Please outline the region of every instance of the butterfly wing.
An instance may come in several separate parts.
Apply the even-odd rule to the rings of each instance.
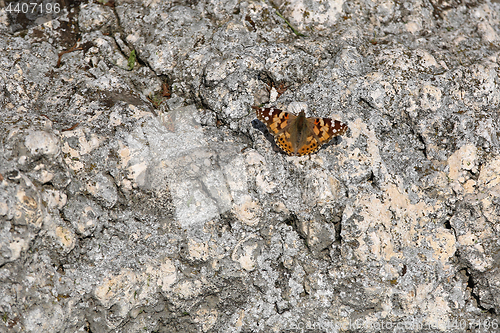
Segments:
[[[301,156],[310,154],[316,152],[320,147],[321,146],[318,141],[314,136],[311,135],[307,137],[307,141],[298,150],[296,154],[296,155]]]
[[[347,125],[339,121],[328,118],[307,118],[308,124],[308,134],[305,142],[300,148],[297,152],[298,156],[307,155],[316,152],[322,145],[330,141],[333,137],[338,136],[345,134],[348,129]]]
[[[254,107],[256,110],[257,118],[265,124],[270,132],[274,135],[275,143],[284,151],[291,156],[293,153],[293,149],[292,144],[290,141],[290,134],[287,130],[297,117],[290,113],[272,107],[270,108],[260,108]]]
[[[317,136],[320,141],[320,145],[328,142],[334,137],[342,135],[346,133],[348,129],[347,125],[337,120],[333,120],[329,118],[309,118],[314,124],[313,130],[315,135]]]
[[[296,116],[287,112],[274,108],[255,108],[256,110],[257,118],[266,125],[268,129],[273,135],[277,135],[279,133],[284,131],[284,130],[289,124],[292,121],[296,118]]]
[[[294,150],[293,144],[291,140],[291,136],[289,131],[285,131],[274,137],[275,138],[275,142],[283,151],[289,155],[295,155]]]

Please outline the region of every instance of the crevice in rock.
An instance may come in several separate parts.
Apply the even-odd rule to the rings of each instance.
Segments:
[[[411,127],[413,133],[417,136],[417,137],[419,141],[423,144],[423,148],[418,150],[421,150],[424,155],[426,159],[429,159],[427,151],[427,146],[423,137],[419,132],[414,132],[413,128],[413,124]]]
[[[374,188],[380,191],[380,184],[379,180],[375,175],[373,171],[374,170],[370,170],[370,173],[367,179],[367,182],[371,184],[373,188]]]
[[[292,213],[291,213],[289,217],[285,220],[284,219],[284,223],[292,227],[295,232],[299,235],[299,238],[301,238],[308,249],[309,249],[305,235],[304,235],[299,231],[299,227],[298,225],[299,221],[296,215]]]
[[[362,97],[360,97],[360,101],[364,102],[364,104],[368,105],[370,108],[377,109],[377,108],[373,102],[373,101],[368,98]]]
[[[426,143],[421,133],[416,129],[416,124],[415,126],[414,120],[410,115],[406,109],[405,109],[403,114],[404,114],[403,118],[407,118],[403,120],[409,125],[409,126],[411,134],[423,145],[423,148],[416,147],[417,150],[421,151],[426,159],[430,160],[429,155],[428,157],[427,147]]]
[[[217,226],[223,227],[221,226],[226,225],[228,228],[228,232],[231,233],[233,224],[237,222],[237,219],[232,211],[229,210],[220,214],[220,219],[222,223],[219,225]],[[222,237],[222,232],[221,234],[222,228],[220,228],[218,229],[219,237]]]
[[[335,239],[334,244],[338,245],[339,247],[342,243],[342,238],[341,234],[342,228],[342,221],[338,221],[340,222],[334,223],[335,233]]]
[[[467,287],[471,289],[471,295],[475,300],[478,308],[485,312],[487,312],[491,314],[492,315],[496,315],[496,310],[493,308],[487,308],[483,305],[482,304],[479,296],[477,292],[477,284],[472,273],[470,272],[469,268],[463,268],[464,273],[467,278]],[[459,254],[456,254],[457,257],[459,257]]]
[[[455,231],[452,227],[449,221],[445,221],[444,224],[444,225],[446,229],[450,229],[454,231]]]

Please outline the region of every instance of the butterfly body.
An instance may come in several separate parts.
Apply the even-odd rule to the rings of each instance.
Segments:
[[[276,144],[287,154],[293,156],[301,156],[310,154],[316,152],[321,146],[329,141],[336,136],[342,135],[347,131],[348,127],[339,121],[334,121],[329,118],[307,118],[303,109],[297,116],[279,109],[273,108],[264,108],[252,107],[256,110],[257,118],[265,124],[274,137]]]

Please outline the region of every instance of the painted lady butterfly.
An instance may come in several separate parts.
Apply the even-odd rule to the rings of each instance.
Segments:
[[[265,124],[270,132],[274,135],[275,142],[286,154],[293,156],[301,156],[310,154],[316,152],[324,144],[331,140],[333,137],[342,135],[348,130],[348,126],[339,121],[328,118],[307,118],[303,109],[298,116],[292,114],[273,107],[269,108],[260,108],[252,105],[252,108],[256,110],[257,118]]]

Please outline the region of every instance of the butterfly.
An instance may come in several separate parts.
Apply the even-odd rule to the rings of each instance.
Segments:
[[[260,108],[252,105],[252,108],[256,110],[257,118],[266,125],[268,129],[274,136],[275,143],[286,153],[291,156],[301,156],[310,154],[316,152],[324,144],[331,140],[333,137],[343,135],[348,129],[347,125],[339,121],[328,118],[310,118],[305,116],[304,110],[301,110],[298,116],[273,107],[269,108]]]

